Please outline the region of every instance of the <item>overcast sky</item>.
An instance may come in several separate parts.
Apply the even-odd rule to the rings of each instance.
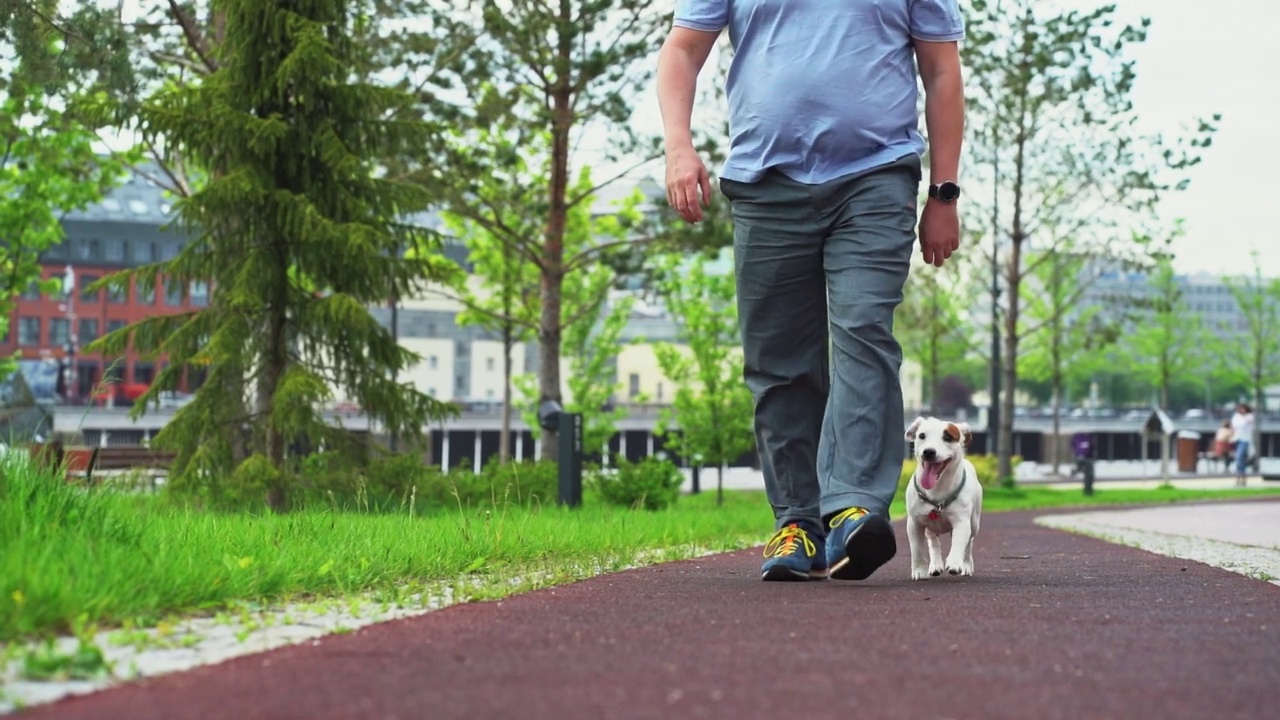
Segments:
[[[1152,23],[1147,42],[1135,49],[1137,79],[1134,97],[1136,108],[1148,129],[1175,132],[1194,118],[1222,112],[1220,129],[1202,164],[1191,170],[1191,188],[1164,201],[1161,212],[1164,219],[1185,218],[1187,234],[1176,242],[1177,264],[1181,272],[1243,273],[1252,271],[1251,251],[1258,250],[1265,275],[1280,275],[1280,124],[1280,77],[1268,77],[1280,71],[1274,52],[1276,26],[1280,26],[1280,5],[1258,0],[1219,0],[1209,4],[1187,0],[1115,0],[1119,17],[1127,22],[1150,16]],[[656,102],[650,89],[638,99],[636,122],[644,128],[660,131]],[[1061,0],[1067,4],[1089,9],[1099,4],[1091,0]]]

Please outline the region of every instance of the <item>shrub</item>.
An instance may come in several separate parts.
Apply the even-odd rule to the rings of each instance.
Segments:
[[[615,505],[640,509],[657,510],[668,507],[677,501],[684,478],[679,469],[670,461],[648,457],[637,463],[632,463],[624,459],[619,460],[617,468],[611,471],[593,469],[590,474],[590,483],[605,502]]]
[[[482,469],[481,474],[465,473],[461,474],[472,478],[465,495],[459,485],[459,494],[464,503],[497,504],[512,503],[522,505],[531,505],[555,502],[558,495],[558,465],[549,461],[526,461],[501,463],[493,457]]]

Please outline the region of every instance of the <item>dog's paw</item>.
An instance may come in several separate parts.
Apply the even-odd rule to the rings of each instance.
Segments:
[[[943,567],[939,564],[931,564],[928,569],[928,574],[933,577],[938,577],[942,575],[943,571]]]
[[[922,567],[913,566],[911,573],[911,578],[914,580],[926,580],[931,576],[936,576],[938,573],[931,572]]]
[[[951,575],[964,576],[971,576],[973,573],[973,568],[971,564],[962,562],[948,562],[946,566],[946,572]]]

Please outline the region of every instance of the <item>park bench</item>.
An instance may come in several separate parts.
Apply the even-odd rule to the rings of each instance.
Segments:
[[[162,451],[140,446],[109,446],[95,449],[88,466],[84,471],[84,479],[87,484],[93,484],[104,473],[117,473],[127,471],[145,470],[150,487],[154,491],[157,476],[164,475],[172,464],[176,456],[174,452]]]
[[[139,446],[113,446],[92,448],[80,446],[64,447],[57,442],[48,444],[32,444],[31,449],[32,457],[38,462],[47,466],[63,465],[68,479],[80,480],[89,486],[101,480],[103,474],[118,473],[129,471],[145,471],[150,488],[154,490],[157,477],[166,474],[177,454]]]

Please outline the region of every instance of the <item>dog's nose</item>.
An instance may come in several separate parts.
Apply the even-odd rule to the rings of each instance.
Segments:
[[[934,461],[937,455],[937,451],[931,448],[930,449],[926,449],[922,452],[922,456],[924,460],[929,461]]]

